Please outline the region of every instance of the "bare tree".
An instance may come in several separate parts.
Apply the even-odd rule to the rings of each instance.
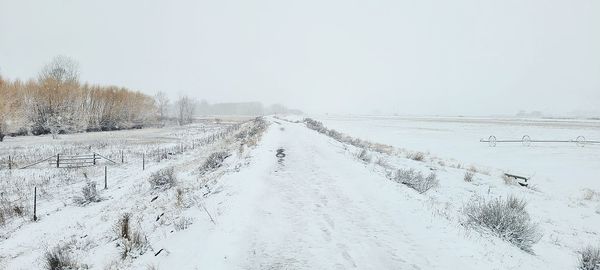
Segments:
[[[182,96],[176,101],[176,106],[178,114],[178,121],[180,125],[183,125],[191,123],[192,121],[193,116],[195,107],[195,101],[189,97],[187,96]]]
[[[166,118],[167,114],[168,104],[169,106],[170,101],[166,94],[164,92],[160,91],[156,93],[155,98],[156,103],[159,115],[159,120],[162,121]]]
[[[5,136],[5,123],[4,125],[5,119],[5,113],[7,105],[6,98],[7,97],[3,97],[0,101],[0,142],[2,142]],[[3,90],[4,86],[4,82],[1,76],[0,77],[0,94],[5,95],[4,91]]]
[[[79,78],[79,66],[77,62],[71,58],[61,55],[57,55],[59,56],[54,57],[51,62],[45,65],[40,72],[38,79],[41,81],[51,79],[59,83],[59,84],[74,83],[78,82]]]
[[[195,114],[196,100],[192,99],[189,99],[189,103],[187,107],[186,106],[185,117],[186,123],[192,123],[194,112]]]
[[[55,57],[41,69],[38,78],[43,94],[37,102],[36,110],[34,110],[32,116],[35,127],[35,133],[52,133],[54,138],[58,137],[58,133],[65,132],[67,128],[75,126],[73,122],[79,113],[76,109],[77,105],[69,97],[79,86],[79,69],[76,61],[66,56],[59,55]]]

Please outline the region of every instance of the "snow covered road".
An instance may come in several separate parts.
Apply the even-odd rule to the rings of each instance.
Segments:
[[[342,145],[299,124],[274,122],[253,154],[251,165],[220,180],[226,191],[207,198],[206,205],[212,211],[217,212],[216,224],[207,235],[199,231],[203,226],[196,224],[168,241],[169,255],[154,261],[159,268],[198,269],[466,269],[517,269],[540,268],[542,263],[535,257],[496,239],[483,238],[479,235],[468,235],[459,225],[433,213],[428,207],[425,197],[404,186],[391,181],[346,153]],[[275,155],[278,148],[284,148],[286,156],[280,161]],[[189,245],[191,237],[199,240]]]

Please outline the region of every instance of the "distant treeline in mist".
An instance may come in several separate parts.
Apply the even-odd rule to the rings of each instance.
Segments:
[[[282,105],[278,104],[267,106],[263,106],[263,104],[259,102],[250,102],[228,103],[220,103],[210,104],[206,101],[202,101],[197,105],[198,115],[254,115],[258,116],[262,115],[281,114],[301,114],[302,112],[298,110],[289,109]]]
[[[17,80],[10,81],[0,77],[0,141],[5,135],[48,134],[54,134],[135,128],[155,121],[157,114],[154,98],[147,95],[120,87],[83,84],[79,82],[78,64],[69,58],[62,56],[54,58],[50,63],[43,67],[37,78],[25,82]]]
[[[266,106],[259,102],[216,103],[212,105],[205,100],[198,101],[188,96],[180,96],[173,104],[164,92],[158,92],[155,96],[155,102],[157,106],[158,114],[158,118],[161,123],[171,122],[175,122],[181,125],[187,124],[193,122],[194,117],[211,116],[259,116],[275,114],[302,114],[301,110],[289,109],[282,105],[277,104]]]

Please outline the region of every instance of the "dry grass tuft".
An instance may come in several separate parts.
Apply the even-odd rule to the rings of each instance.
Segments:
[[[412,168],[410,169],[399,169],[396,173],[393,179],[397,182],[404,184],[422,194],[435,187],[439,184],[439,182],[435,173],[431,173],[425,177],[421,172],[417,172]]]
[[[134,230],[131,225],[131,215],[128,213],[124,213],[118,221],[115,226],[115,231],[117,235],[117,239],[119,240],[118,246],[121,250],[121,259],[125,259],[129,256],[134,257],[144,254],[148,246],[148,243],[145,236],[137,230]]]
[[[579,260],[579,266],[578,268],[582,270],[600,270],[600,248],[589,246],[579,252],[581,256]]]
[[[466,171],[468,172],[465,172],[464,179],[465,182],[472,182],[474,177],[474,173],[470,171]]]
[[[68,252],[67,246],[57,246],[49,250],[44,253],[44,259],[45,269],[50,270],[78,269],[77,264],[71,257]]]
[[[412,152],[407,154],[407,158],[417,161],[423,161],[425,158],[425,154],[421,152]]]

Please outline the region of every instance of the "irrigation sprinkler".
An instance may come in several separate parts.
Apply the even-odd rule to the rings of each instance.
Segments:
[[[531,146],[532,143],[575,143],[578,147],[583,147],[588,144],[600,144],[600,141],[590,140],[586,140],[585,136],[578,136],[577,138],[569,140],[532,140],[529,135],[524,135],[521,140],[515,139],[498,140],[495,135],[491,135],[487,140],[484,139],[480,139],[480,142],[484,143],[488,143],[489,147],[495,147],[499,143],[520,143],[524,146]]]

